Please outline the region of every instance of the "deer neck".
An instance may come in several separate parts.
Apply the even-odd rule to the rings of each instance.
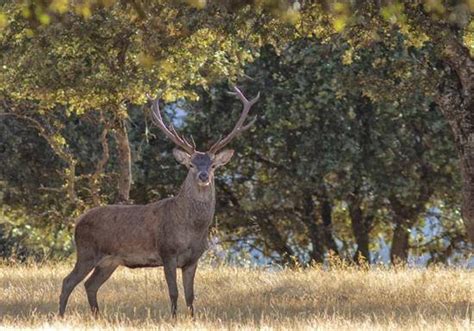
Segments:
[[[183,184],[179,193],[176,198],[180,201],[180,203],[184,208],[182,209],[186,216],[185,217],[200,231],[206,231],[211,223],[214,216],[215,206],[215,191],[213,178],[208,186],[199,186],[191,173],[188,173],[188,176]]]

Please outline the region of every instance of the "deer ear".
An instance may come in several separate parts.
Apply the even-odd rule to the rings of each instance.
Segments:
[[[220,167],[218,166],[222,166],[228,163],[232,157],[234,153],[234,150],[230,149],[228,149],[221,152],[216,155],[213,162],[215,166]]]
[[[180,163],[187,166],[190,164],[191,156],[187,153],[177,148],[174,148],[173,150],[173,154],[176,160]]]

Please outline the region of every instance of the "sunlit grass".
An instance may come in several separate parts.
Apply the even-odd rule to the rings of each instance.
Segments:
[[[341,267],[325,270],[318,268],[273,271],[261,269],[204,266],[198,269],[196,280],[196,305],[197,315],[194,321],[187,317],[181,288],[178,320],[174,321],[170,318],[168,297],[162,269],[133,269],[119,268],[98,293],[103,315],[97,320],[91,318],[83,285],[79,284],[71,296],[65,319],[56,318],[57,304],[62,278],[72,269],[70,264],[48,264],[43,266],[33,265],[0,265],[0,328],[13,329],[129,329],[133,328],[148,329],[264,329],[379,330],[474,330],[473,310],[474,290],[474,272],[461,269],[434,268],[428,269],[391,269],[377,268],[369,270]]]

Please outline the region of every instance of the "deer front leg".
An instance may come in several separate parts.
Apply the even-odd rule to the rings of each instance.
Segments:
[[[192,318],[193,316],[194,318],[194,310],[193,306],[194,296],[194,280],[197,267],[197,262],[193,264],[182,268],[183,288],[184,286],[185,298],[186,304]]]
[[[168,287],[171,304],[171,313],[173,318],[176,318],[178,291],[176,277],[177,262],[175,258],[164,262],[164,268],[165,276]]]

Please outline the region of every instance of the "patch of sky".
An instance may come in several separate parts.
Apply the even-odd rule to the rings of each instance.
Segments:
[[[167,118],[171,120],[172,123],[175,128],[181,128],[185,123],[186,118],[188,113],[185,109],[185,101],[183,100],[179,100],[175,102],[167,105],[166,105],[163,110],[166,115]]]

